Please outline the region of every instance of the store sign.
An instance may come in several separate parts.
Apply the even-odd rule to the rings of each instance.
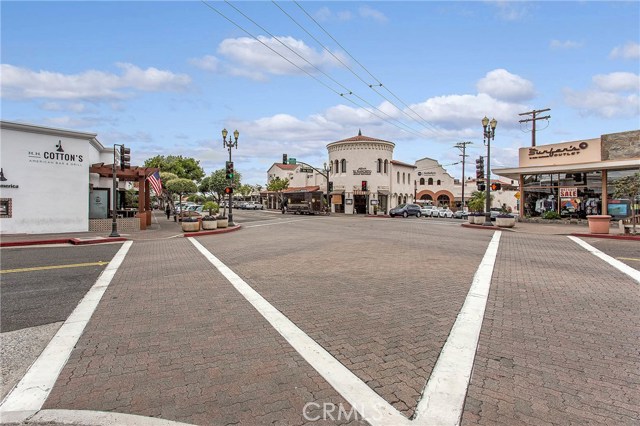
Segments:
[[[519,153],[519,167],[555,165],[563,165],[580,163],[595,162],[601,161],[601,140],[599,138],[587,140],[532,147],[524,148],[520,148]]]
[[[578,196],[578,189],[575,187],[560,187],[559,190],[559,194],[560,198],[577,198]]]
[[[29,163],[37,163],[52,164],[70,166],[80,166],[84,159],[82,154],[80,154],[65,152],[61,139],[55,146],[55,150],[45,151],[38,150],[28,151]]]
[[[353,170],[353,175],[371,175],[371,170],[369,170],[363,167],[361,167],[356,170]]]
[[[7,189],[15,189],[19,188],[19,185],[12,184],[8,183],[3,183],[8,181],[8,178],[6,177],[5,176],[3,168],[0,168],[0,182],[4,182],[0,184],[0,188]]]

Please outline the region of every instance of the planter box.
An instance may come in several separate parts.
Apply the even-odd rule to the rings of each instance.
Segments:
[[[228,226],[228,219],[218,219],[217,222],[217,227],[220,228],[227,228]]]
[[[468,221],[470,224],[474,224],[475,222],[475,216],[471,215],[468,216]]]
[[[611,215],[588,215],[587,217],[588,221],[589,231],[594,234],[609,234]]]
[[[507,218],[496,217],[496,224],[498,227],[511,228],[515,226],[515,221],[516,223],[515,217]]]
[[[200,230],[200,222],[183,222],[185,221],[181,222],[183,232],[196,232]]]
[[[474,216],[474,224],[481,225],[485,223],[485,216],[483,215],[481,216]]]
[[[218,225],[218,221],[216,220],[203,220],[201,221],[202,225],[202,229],[205,230],[212,230],[217,229]]]

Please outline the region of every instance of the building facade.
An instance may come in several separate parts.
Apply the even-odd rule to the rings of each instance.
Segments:
[[[548,212],[555,212],[564,217],[585,217],[589,215],[610,214],[615,219],[623,219],[631,216],[631,208],[638,209],[637,201],[626,199],[615,199],[614,194],[614,185],[620,178],[631,175],[640,171],[640,130],[602,135],[598,138],[530,147],[524,147],[519,149],[519,167],[494,169],[493,172],[501,176],[518,181],[521,195],[520,216],[531,217],[541,216]]]

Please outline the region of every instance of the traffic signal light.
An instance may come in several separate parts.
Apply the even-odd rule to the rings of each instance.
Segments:
[[[120,164],[121,170],[123,170],[131,167],[130,162],[130,152],[131,152],[130,148],[126,148],[123,144],[120,147]]]
[[[479,157],[476,161],[476,179],[484,179],[484,159],[483,157]]]
[[[492,191],[496,191],[501,189],[501,183],[497,182],[491,184],[491,189]]]
[[[288,164],[288,158],[287,154],[283,154],[283,157],[282,164]]]
[[[332,192],[333,190],[333,182],[328,182],[328,192]]]
[[[363,191],[367,191],[368,189],[367,185],[367,181],[362,181],[361,183],[361,187]]]
[[[225,187],[224,191],[226,195],[227,194],[233,194],[233,187]]]
[[[485,191],[486,187],[486,185],[482,183],[481,184],[477,184],[477,187],[478,191]]]
[[[235,175],[234,170],[234,163],[230,161],[227,161],[226,164],[226,179],[233,180]]]

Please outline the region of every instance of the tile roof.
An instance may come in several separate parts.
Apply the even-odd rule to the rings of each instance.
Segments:
[[[274,163],[274,165],[284,170],[295,170],[298,166],[298,164],[290,164]]]
[[[320,187],[318,186],[308,186],[304,187],[291,187],[283,190],[282,192],[310,192],[319,191]]]
[[[359,134],[359,135],[349,138],[337,141],[338,142],[380,142],[393,143],[391,142],[366,136]]]

